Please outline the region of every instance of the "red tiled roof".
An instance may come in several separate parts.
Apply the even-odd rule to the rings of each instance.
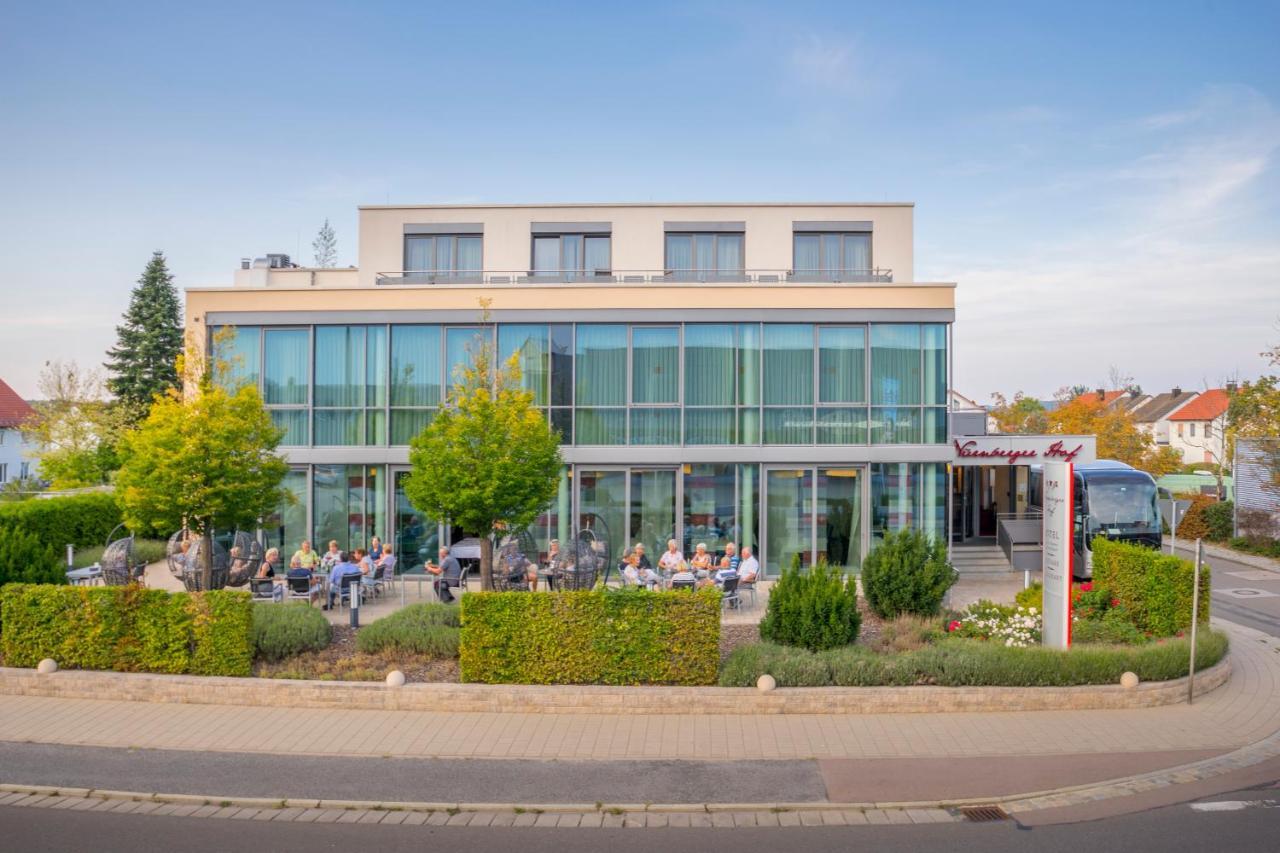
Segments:
[[[16,427],[35,413],[32,407],[24,400],[6,383],[0,378],[0,427]]]
[[[1202,393],[1197,397],[1171,414],[1168,419],[1172,421],[1211,421],[1226,412],[1229,404],[1229,397],[1225,389],[1211,389]]]

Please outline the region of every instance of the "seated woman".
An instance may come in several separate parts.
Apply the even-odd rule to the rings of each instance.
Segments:
[[[255,576],[257,578],[274,578],[280,566],[280,553],[278,548],[273,547],[266,552],[262,564]]]
[[[245,585],[249,581],[250,571],[249,561],[243,557],[243,549],[239,546],[233,546],[229,553],[231,559],[227,583],[227,587],[237,587]]]
[[[695,553],[690,562],[690,568],[698,579],[707,579],[710,575],[712,564],[712,557],[707,551],[707,546],[703,543],[698,543],[695,548]]]
[[[562,557],[558,539],[552,539],[549,544],[545,573],[547,577],[548,587],[554,589],[555,581],[562,568]],[[537,564],[530,563],[526,577],[531,591],[537,591],[537,585],[539,577]]]
[[[640,585],[640,577],[637,557],[633,549],[628,548],[620,560],[617,567],[620,575],[623,586],[634,585]]]

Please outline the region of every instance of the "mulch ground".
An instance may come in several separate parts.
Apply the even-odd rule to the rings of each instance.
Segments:
[[[348,626],[334,626],[331,644],[323,650],[305,653],[276,663],[256,662],[253,675],[263,677],[353,681],[382,681],[390,671],[398,669],[405,673],[408,682],[459,682],[459,671],[457,659],[438,659],[415,653],[389,652],[374,654],[361,653],[356,649],[355,632]]]

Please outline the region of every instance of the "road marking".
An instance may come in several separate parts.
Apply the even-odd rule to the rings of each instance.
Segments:
[[[1253,800],[1251,801],[1225,801],[1198,803],[1189,804],[1192,810],[1203,812],[1222,812],[1239,811],[1251,808],[1275,808],[1280,807],[1280,800]]]

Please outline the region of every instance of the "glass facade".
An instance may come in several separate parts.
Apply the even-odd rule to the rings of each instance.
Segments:
[[[319,550],[327,550],[328,541],[336,540],[341,549],[368,548],[371,538],[377,534],[384,542],[390,541],[386,527],[387,495],[386,469],[382,466],[346,465],[315,465],[312,469],[312,521],[314,528],[312,540]]]
[[[495,341],[500,358],[517,357],[522,381],[567,444],[618,446],[848,445],[943,444],[949,439],[946,406],[949,362],[947,326],[943,324],[690,323],[665,325],[589,324],[499,324],[494,327],[402,324],[281,328],[248,327],[218,331],[218,356],[235,367],[228,382],[258,382],[275,421],[286,429],[285,446],[403,446],[430,422],[478,344]]]

